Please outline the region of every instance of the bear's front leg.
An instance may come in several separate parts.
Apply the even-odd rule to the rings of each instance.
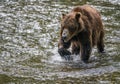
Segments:
[[[71,44],[70,40],[69,42],[65,42],[61,39],[58,44],[58,52],[62,58],[64,58],[66,60],[72,60],[71,56],[70,58],[71,52],[67,50],[70,46]]]
[[[81,58],[83,62],[88,63],[89,58],[91,54],[92,48],[92,46],[90,42],[85,43],[87,44],[82,44],[81,47],[82,47],[81,50]]]
[[[62,58],[64,58],[66,60],[71,60],[73,58],[70,57],[71,53],[71,51],[70,53],[67,49],[63,48],[59,48],[58,51],[58,52]]]

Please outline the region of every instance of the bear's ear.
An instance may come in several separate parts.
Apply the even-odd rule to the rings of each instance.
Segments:
[[[60,19],[64,19],[66,15],[67,14],[62,14],[62,18]]]
[[[77,12],[75,16],[75,18],[78,22],[80,17],[81,17],[81,13],[79,12]]]

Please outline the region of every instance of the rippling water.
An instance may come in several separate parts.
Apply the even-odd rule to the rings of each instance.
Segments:
[[[118,84],[120,81],[120,1],[118,0],[82,0],[64,0],[53,0],[55,1],[47,0],[1,0],[0,3],[0,84],[77,84],[75,83],[82,84]],[[62,60],[58,53],[57,52],[57,44],[59,36],[58,37],[60,26],[60,17],[62,13],[66,13],[70,11],[73,7],[78,5],[82,5],[83,4],[89,4],[96,8],[101,12],[105,30],[106,33],[105,38],[105,44],[106,54],[99,54],[96,52],[96,48],[93,49],[92,55],[90,59],[90,63],[89,64],[85,64],[80,61],[80,57],[78,56],[73,56],[73,61],[69,62]]]

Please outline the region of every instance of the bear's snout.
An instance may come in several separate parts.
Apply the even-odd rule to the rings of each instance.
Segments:
[[[68,38],[69,36],[69,33],[67,29],[64,29],[62,33],[62,38],[65,42]]]
[[[65,40],[67,39],[67,36],[62,36],[62,39]]]
[[[62,34],[62,39],[65,41],[67,38],[67,34]]]

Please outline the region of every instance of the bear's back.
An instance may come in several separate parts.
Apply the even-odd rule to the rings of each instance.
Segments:
[[[74,8],[71,12],[81,12],[83,16],[84,15],[88,17],[95,16],[96,17],[100,17],[100,13],[94,8],[88,5],[84,5],[82,6],[78,6]]]
[[[74,8],[73,9],[71,12],[71,13],[80,12],[82,15],[81,19],[82,17],[82,19],[88,21],[86,22],[90,22],[88,24],[92,27],[96,28],[100,28],[100,30],[101,30],[103,26],[102,23],[101,16],[99,12],[94,8],[88,5],[84,5],[82,6],[78,6]],[[87,25],[87,24],[86,23],[86,25]]]

